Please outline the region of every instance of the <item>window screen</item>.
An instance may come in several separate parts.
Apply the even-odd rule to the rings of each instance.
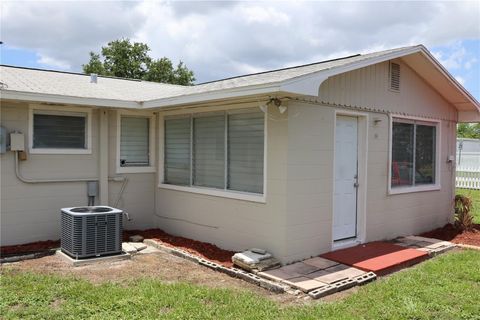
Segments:
[[[191,127],[190,129],[191,119],[189,118],[184,118],[180,119],[165,119],[165,156],[164,161],[165,163],[164,182],[168,184],[183,185],[190,185],[190,147]]]
[[[248,192],[259,193],[263,193],[263,177],[264,155],[264,114],[261,112],[251,112],[252,113],[229,114],[228,120],[228,189]]]
[[[122,116],[121,121],[120,152],[120,166],[126,167],[150,166],[149,155],[149,118],[143,117],[137,117]]]
[[[392,187],[421,185],[435,183],[436,151],[436,125],[417,121],[407,121],[399,120],[393,122],[392,146],[391,183]]]
[[[201,186],[217,188],[225,188],[225,115],[221,114],[214,116],[205,116],[194,118],[193,121],[194,128],[193,133],[193,184],[197,186]]]
[[[60,115],[33,113],[33,148],[71,149],[86,149],[86,115]]]
[[[415,164],[415,185],[424,184],[431,184],[435,183],[435,163],[436,131],[436,127],[425,125],[416,125],[416,141]]]
[[[393,125],[392,148],[392,186],[399,186],[412,185],[413,179],[413,162],[414,140],[414,123],[408,123],[394,122]]]

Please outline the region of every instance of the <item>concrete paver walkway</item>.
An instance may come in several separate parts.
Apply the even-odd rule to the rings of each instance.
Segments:
[[[358,277],[365,276],[368,272],[320,257],[316,257],[282,267],[277,269],[259,272],[258,275],[269,279],[282,282],[307,293],[320,288],[329,288],[332,290],[339,290],[356,285]]]
[[[349,248],[335,251],[321,255],[324,258],[355,267],[365,271],[369,271],[373,272],[377,275],[384,275],[426,260],[429,256],[427,252],[398,245],[388,242],[373,242]]]

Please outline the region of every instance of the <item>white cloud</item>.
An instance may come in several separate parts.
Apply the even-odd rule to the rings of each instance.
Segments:
[[[311,62],[356,53],[422,43],[428,46],[450,45],[456,49],[454,53],[436,52],[437,58],[451,68],[469,67],[475,63],[465,58],[464,49],[458,43],[458,39],[480,39],[480,2],[306,2],[302,1],[284,2],[219,2],[211,1],[199,2],[177,1],[150,2],[1,2],[2,41],[9,46],[33,50],[39,54],[43,63],[79,71],[88,58],[88,51],[97,51],[110,40],[125,37],[148,43],[152,50],[151,55],[158,58],[166,56],[177,62],[181,59],[196,72],[198,81],[206,81],[247,72],[258,71]]]
[[[67,70],[71,69],[71,65],[66,61],[58,60],[54,58],[40,54],[37,63],[47,66]]]
[[[457,75],[456,77],[455,75],[455,79],[462,85],[466,84],[465,83],[465,81],[463,77]]]

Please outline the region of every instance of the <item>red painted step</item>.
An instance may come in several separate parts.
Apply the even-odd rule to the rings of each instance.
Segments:
[[[371,271],[380,276],[396,271],[403,268],[408,267],[425,260],[429,257],[428,253],[418,250],[404,247],[387,242],[373,242],[331,252],[321,255],[321,257],[351,266],[358,268],[365,271]]]

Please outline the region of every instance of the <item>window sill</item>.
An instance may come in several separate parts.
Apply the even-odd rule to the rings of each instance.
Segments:
[[[147,166],[149,167],[117,167],[116,172],[117,173],[152,173],[156,172],[156,168],[151,166]]]
[[[233,191],[229,191],[207,188],[194,187],[186,186],[182,186],[166,184],[161,183],[157,186],[160,188],[192,193],[198,194],[202,194],[211,196],[220,197],[253,202],[260,203],[266,203],[266,199],[264,195],[258,195],[250,193],[237,192]]]
[[[44,148],[46,149],[40,148],[33,148],[35,149],[30,148],[29,151],[30,154],[91,154],[93,150],[89,149],[56,149]]]
[[[441,185],[424,185],[426,186],[406,187],[400,187],[390,188],[389,191],[389,195],[401,194],[410,193],[420,192],[433,191],[437,191],[441,189]]]

